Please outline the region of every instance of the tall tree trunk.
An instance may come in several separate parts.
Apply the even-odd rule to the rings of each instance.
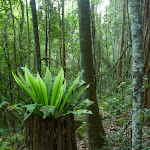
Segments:
[[[143,10],[142,8],[143,12],[142,10],[143,25],[144,41],[144,72],[148,79],[148,83],[150,86],[150,1],[148,0],[143,0],[142,2]],[[149,110],[150,108],[150,87],[146,87],[144,94],[143,102],[144,107],[148,108]],[[150,126],[150,117],[148,117],[146,121],[146,124]]]
[[[143,120],[142,103],[142,95],[143,77],[143,65],[144,67],[143,58],[143,39],[142,24],[141,5],[139,0],[130,0],[130,11],[131,25],[132,43],[132,56],[133,60],[132,65],[132,77],[133,95],[133,104],[132,123],[132,150],[141,150],[142,148],[142,124]]]
[[[99,35],[99,39],[97,43],[98,52],[97,56],[98,58],[97,67],[97,71],[99,75],[101,73],[102,65],[102,38],[101,23],[101,14],[98,14],[100,15],[96,17],[98,18],[96,18],[98,22],[98,27]],[[101,96],[101,86],[102,88],[101,83],[101,77],[100,75],[97,79],[98,81],[97,80],[98,87],[97,85],[98,89],[99,94],[100,92],[100,98]]]
[[[61,65],[62,63],[62,33],[60,32],[59,38],[60,36],[59,41],[59,46],[60,44],[59,49],[60,63]],[[61,8],[60,3],[61,0],[58,1],[58,5],[59,19],[59,26],[60,30],[62,29],[61,25],[62,27],[61,18],[60,16],[61,16],[60,8],[61,10],[60,6]]]
[[[7,64],[8,70],[8,80],[9,78],[8,82],[9,80],[8,85],[9,89],[12,90],[12,75],[11,71],[12,69],[10,61],[9,53],[8,48],[8,44],[7,29],[7,25],[5,28],[5,32],[4,36],[5,44],[4,42],[5,45],[4,46],[2,45],[4,53],[5,59]],[[10,98],[12,102],[13,100],[13,95],[11,91],[10,93]]]
[[[66,0],[62,0],[62,40],[63,54],[63,69],[65,74],[66,72],[66,55],[65,42],[65,30],[64,17],[64,1]]]
[[[13,23],[14,39],[14,59],[15,65],[14,63],[15,67],[15,71],[17,71],[17,61],[16,48],[16,34],[15,25],[14,18],[12,10],[12,5],[10,0],[9,1],[9,2],[11,14],[12,19]]]
[[[28,67],[30,70],[30,37],[29,24],[29,18],[28,9],[28,5],[27,0],[26,1],[26,7],[27,21],[27,31],[28,39],[27,46],[28,44],[27,48],[28,46],[27,57]]]
[[[92,45],[91,36],[90,23],[89,0],[78,0],[79,21],[79,29],[80,41],[81,61],[82,68],[84,71],[83,76],[83,80],[87,83],[85,84],[90,84],[90,86],[87,91],[86,89],[85,96],[85,97],[89,99],[95,103],[89,106],[89,110],[91,110],[93,114],[94,115],[87,115],[87,121],[86,119],[87,124],[88,136],[89,142],[89,146],[90,150],[100,150],[104,144],[105,133],[104,130],[101,120],[101,115],[100,117],[99,110],[96,95],[96,88],[94,78],[93,60],[92,53]]]
[[[49,49],[49,51],[48,49],[49,53],[49,58],[51,58],[51,33],[50,35],[51,31],[51,16],[52,6],[51,2],[48,2],[49,6],[48,4],[48,20],[49,18],[48,23],[48,41],[49,47],[48,45]],[[51,59],[49,59],[49,69],[51,64]]]
[[[122,24],[122,29],[121,38],[121,42],[120,55],[121,56],[123,51],[124,43],[124,32],[125,18],[125,1],[127,0],[124,0],[123,7],[123,11]],[[119,63],[118,76],[118,84],[120,84],[120,82],[122,75],[122,58],[124,57],[121,57]]]
[[[95,29],[96,31],[95,26],[95,17],[94,12],[95,14],[94,9],[94,4],[91,3],[91,21],[92,19],[91,23],[92,31],[91,29],[92,33],[92,45],[93,57],[93,61],[94,67],[93,65],[94,71],[94,75],[96,75],[96,65],[97,64],[96,61],[95,47]],[[96,80],[96,76],[95,77],[95,85],[97,83]]]
[[[47,27],[47,0],[45,0],[45,57],[47,58],[48,54],[48,40]],[[45,60],[46,66],[48,66],[48,59],[46,59]]]
[[[37,16],[36,9],[36,5],[35,0],[30,0],[30,2],[32,13],[33,26],[34,36],[35,46],[35,50],[36,56],[35,54],[36,58],[35,56],[36,66],[36,68],[40,75],[41,73],[41,60],[40,47],[39,38],[38,27]]]
[[[21,10],[22,17],[21,17],[19,25],[20,30],[19,37],[19,43],[20,55],[21,53],[20,58],[20,63],[22,67],[24,65],[23,61],[24,63],[23,59],[23,55],[22,42],[22,35],[23,31],[24,17],[24,4],[22,0],[20,0]]]
[[[127,2],[126,6],[127,16],[127,22],[129,35],[129,43],[130,41],[129,45],[133,44],[132,43],[131,34],[131,27],[129,15],[129,5],[128,7],[129,0],[125,1]]]

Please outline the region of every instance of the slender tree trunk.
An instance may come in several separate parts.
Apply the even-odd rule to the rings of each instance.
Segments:
[[[20,0],[21,10],[22,17],[21,18],[19,25],[20,30],[19,37],[19,42],[20,56],[20,63],[22,67],[24,65],[23,61],[24,63],[23,59],[23,55],[22,42],[22,35],[23,31],[24,17],[24,4],[22,0]]]
[[[51,58],[51,33],[50,35],[51,31],[51,16],[52,6],[51,2],[49,2],[48,15],[48,20],[49,18],[48,23],[48,39],[49,51],[48,49],[49,53],[49,58]],[[51,64],[51,59],[49,59],[49,69]]]
[[[100,150],[104,144],[105,133],[104,130],[101,120],[101,115],[100,117],[99,110],[96,95],[96,89],[94,77],[93,61],[92,52],[92,45],[91,36],[90,23],[89,0],[78,0],[79,21],[79,28],[80,42],[81,58],[81,62],[82,68],[84,71],[83,76],[83,80],[87,83],[85,84],[90,84],[90,86],[87,91],[86,89],[85,96],[85,97],[89,99],[95,103],[89,106],[89,110],[91,110],[93,114],[94,115],[87,115],[87,129],[88,133],[89,145],[90,150]]]
[[[144,64],[143,60],[143,39],[142,24],[141,5],[139,0],[130,0],[130,11],[131,25],[132,43],[132,56],[133,60],[132,65],[132,77],[133,95],[133,104],[132,123],[132,150],[141,150],[142,148],[142,125],[143,121],[142,102],[142,95],[143,77],[143,68]]]
[[[102,65],[102,38],[101,23],[101,14],[98,14],[100,15],[96,17],[98,18],[96,18],[98,22],[98,25],[99,29],[98,27],[99,35],[99,39],[97,45],[98,49],[98,53],[97,56],[98,58],[97,71],[99,75],[101,73]],[[98,81],[97,82],[99,86],[98,90],[100,94],[100,98],[101,96],[101,77],[100,75],[97,79]]]
[[[8,70],[8,82],[9,80],[8,85],[9,89],[12,90],[12,75],[11,71],[12,69],[10,61],[9,53],[8,48],[8,44],[7,29],[7,25],[5,28],[5,36],[4,34],[5,45],[4,46],[2,45],[4,53],[5,59],[7,64]],[[10,98],[12,102],[13,100],[13,95],[11,91],[10,93]]]
[[[114,37],[114,41],[113,54],[113,62],[115,62],[116,58],[115,59],[115,54],[116,50],[115,52],[116,47],[115,47],[117,39],[117,38],[114,33],[113,39]],[[116,10],[117,5],[116,4],[116,0],[114,0],[114,2],[115,8],[114,6],[115,12],[114,10],[115,14],[114,13],[115,17],[114,20],[115,18],[114,29],[115,31],[117,23],[116,15],[117,11]],[[112,71],[113,77],[112,75],[113,78],[112,79],[118,78],[117,77],[116,71],[117,73],[117,68],[113,68],[115,69]]]
[[[28,9],[28,5],[27,0],[26,1],[26,7],[27,21],[27,31],[28,39],[27,46],[28,44],[27,48],[28,46],[27,57],[28,67],[30,70],[30,37],[29,24],[29,18]]]
[[[62,0],[62,40],[63,54],[63,69],[65,74],[66,72],[66,54],[65,41],[65,30],[64,17],[64,1],[66,0]]]
[[[60,62],[62,65],[62,33],[60,31],[60,37],[59,42],[60,40],[59,52],[60,58]],[[62,29],[61,25],[62,26],[60,15],[61,15],[60,10],[60,0],[59,0],[58,5],[59,19],[59,26],[60,30]]]
[[[127,4],[126,8],[127,14],[127,22],[128,28],[127,33],[129,38],[128,45],[132,45],[131,31],[131,25],[129,13],[129,0],[127,0]],[[127,52],[127,57],[128,55],[127,60],[127,66],[130,66],[131,56],[132,58],[131,53],[131,47],[129,47],[129,50]],[[130,74],[130,70],[128,70],[127,72],[127,76],[129,79]]]
[[[127,0],[124,0],[123,7],[123,11],[122,24],[122,28],[121,39],[121,43],[120,56],[122,55],[124,44],[124,32],[125,18],[125,1]],[[121,57],[119,63],[118,76],[118,84],[120,84],[120,82],[122,75],[122,58],[124,57]]]
[[[107,52],[106,53],[108,62],[109,60],[109,54],[108,41],[108,26],[106,26],[106,36],[105,43]],[[108,24],[108,14],[107,16],[108,12],[108,8],[106,6],[106,21]],[[106,84],[105,83],[105,85],[106,85]]]
[[[45,0],[45,57],[47,58],[48,54],[48,41],[47,28],[47,0]],[[48,66],[48,59],[46,59],[45,60],[46,66]]]
[[[129,0],[127,0],[127,7],[126,5],[127,13],[127,21],[128,27],[129,37],[130,43],[127,45],[131,45],[132,44],[131,33],[131,25],[129,15],[129,5],[128,7]]]
[[[35,50],[36,56],[35,54],[36,58],[35,56],[36,66],[36,68],[40,75],[41,73],[41,60],[40,47],[39,38],[38,27],[37,16],[36,9],[36,5],[35,0],[30,0],[30,2],[32,13],[33,26],[34,36],[35,46]]]
[[[95,14],[94,10],[94,6],[91,2],[91,21],[92,19],[91,23],[92,31],[91,29],[92,33],[92,45],[93,57],[93,61],[94,67],[93,65],[94,71],[94,75],[96,75],[96,65],[97,63],[96,62],[96,58],[95,45],[95,29],[96,31],[95,26],[95,17],[94,12]],[[95,84],[97,83],[96,80],[97,82],[96,77],[96,76],[95,77]]]
[[[15,71],[17,71],[17,61],[16,48],[16,34],[15,25],[14,18],[12,10],[12,5],[10,0],[9,1],[9,2],[11,14],[12,19],[13,23],[14,37],[14,59],[15,65],[14,63],[15,67]]]

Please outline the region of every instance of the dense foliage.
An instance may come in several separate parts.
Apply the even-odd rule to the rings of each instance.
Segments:
[[[64,19],[62,16],[62,4],[63,0],[36,0],[36,10],[38,26],[41,60],[41,75],[37,74],[36,58],[32,16],[31,8],[29,0],[0,0],[0,65],[0,112],[1,116],[0,127],[0,143],[2,150],[9,149],[15,149],[24,147],[25,135],[25,129],[23,121],[25,120],[34,112],[44,118],[51,114],[55,119],[60,116],[71,112],[80,115],[75,116],[75,123],[78,142],[78,150],[84,147],[88,148],[87,143],[87,137],[86,120],[84,114],[89,111],[83,109],[90,104],[90,100],[84,100],[80,95],[87,87],[84,82],[80,79],[80,74],[76,79],[76,74],[81,71],[81,64],[79,40],[79,31],[78,6],[76,0],[66,0],[64,4]],[[131,64],[132,60],[131,45],[132,41],[131,36],[131,32],[128,1],[118,0],[109,0],[105,7],[105,0],[91,0],[91,12],[91,24],[94,67],[98,104],[102,119],[103,124],[107,137],[107,145],[106,149],[118,148],[119,149],[131,149],[132,99],[132,94],[131,75],[132,71]],[[150,118],[149,101],[143,101],[144,116],[143,127],[143,149],[149,148],[149,116]],[[148,75],[149,71],[147,66],[147,73],[144,77],[143,91],[148,91],[150,88],[149,84],[150,80]],[[149,20],[146,10],[149,5],[148,1],[144,0],[142,5],[143,9],[147,15],[143,14],[143,18]],[[149,37],[148,23],[145,23],[144,33]],[[20,73],[17,69],[25,66],[26,63],[29,68],[25,67],[25,77],[21,69]],[[145,64],[148,64],[149,52],[145,51]],[[62,17],[64,20],[64,34],[62,30]],[[149,38],[144,43],[148,49]],[[64,73],[63,69],[59,72],[60,67],[67,69]],[[64,66],[64,59],[66,62],[66,66]],[[24,120],[22,113],[25,114]],[[66,57],[64,57],[64,49]],[[15,79],[19,85],[16,84]],[[74,111],[71,110],[73,106]],[[25,93],[22,89],[26,91]]]

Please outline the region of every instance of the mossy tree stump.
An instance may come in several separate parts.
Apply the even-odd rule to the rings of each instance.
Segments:
[[[35,115],[31,115],[26,121],[26,140],[27,148],[30,150],[77,150],[76,143],[75,133],[74,124],[74,118],[72,114],[68,114],[70,115],[67,115],[58,119],[49,118],[43,119],[40,117]]]

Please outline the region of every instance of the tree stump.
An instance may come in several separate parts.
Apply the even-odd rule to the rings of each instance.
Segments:
[[[35,115],[31,115],[26,121],[26,144],[28,149],[31,150],[77,150],[76,143],[75,133],[74,124],[74,118],[72,114],[68,114],[70,115],[67,115],[58,119],[48,118],[44,119],[40,117]]]

